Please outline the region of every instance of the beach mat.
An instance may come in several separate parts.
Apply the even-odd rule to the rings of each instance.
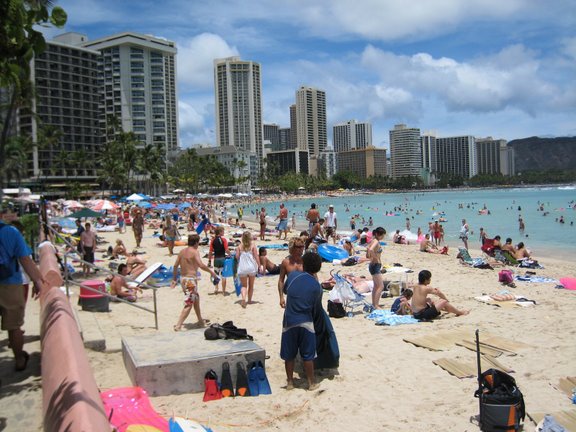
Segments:
[[[455,343],[463,340],[468,337],[472,337],[474,331],[470,330],[458,330],[456,331],[442,332],[432,335],[427,335],[414,338],[404,338],[403,340],[416,346],[428,349],[434,351],[443,351],[451,348]]]
[[[446,358],[441,358],[433,361],[433,363],[445,370],[452,375],[460,379],[477,377],[477,366],[474,360],[467,361],[463,360],[454,360]],[[499,362],[494,358],[490,356],[482,356],[482,364],[488,367],[500,370],[507,373],[514,372],[512,369],[505,366]]]
[[[516,295],[516,301],[512,300],[499,301],[493,299],[488,295],[481,296],[475,297],[473,298],[478,301],[486,304],[495,306],[503,308],[507,308],[530,307],[535,306],[535,303],[531,301],[526,299],[524,296]]]
[[[477,350],[473,338],[473,331],[469,330],[457,330],[453,331],[441,332],[434,335],[427,335],[414,338],[403,338],[405,342],[434,351],[442,351],[447,350],[456,345],[462,346],[473,351]],[[530,348],[533,346],[527,344],[487,333],[481,345],[481,353],[493,357],[497,357],[503,354],[510,355],[516,355],[519,350]]]
[[[566,410],[552,413],[545,413],[541,412],[533,413],[529,413],[528,415],[536,424],[540,424],[544,418],[547,414],[551,415],[554,419],[558,423],[562,426],[568,431],[576,431],[576,408],[571,410]]]
[[[564,393],[571,399],[573,393],[573,389],[576,388],[576,377],[566,377],[560,379],[558,385],[554,386],[553,387],[559,390]]]

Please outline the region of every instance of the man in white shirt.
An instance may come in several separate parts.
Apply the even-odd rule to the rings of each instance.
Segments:
[[[326,238],[332,237],[334,243],[336,243],[337,237],[336,233],[337,227],[337,216],[333,205],[329,205],[329,210],[325,213],[324,217],[325,221],[324,225]]]

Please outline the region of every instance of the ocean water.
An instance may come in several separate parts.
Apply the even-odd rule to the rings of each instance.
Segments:
[[[482,226],[490,238],[500,234],[503,242],[507,237],[511,237],[515,245],[522,240],[536,257],[551,256],[567,259],[572,254],[576,253],[576,186],[495,189],[484,189],[406,193],[371,194],[336,197],[321,195],[313,199],[291,200],[284,201],[291,217],[295,214],[298,228],[306,227],[305,215],[313,201],[322,215],[328,210],[328,204],[334,204],[338,219],[339,231],[350,231],[350,220],[353,215],[360,215],[355,227],[367,226],[369,217],[373,218],[373,228],[383,226],[389,234],[397,229],[406,230],[406,218],[410,218],[411,232],[416,233],[418,227],[427,232],[429,222],[443,217],[446,221],[440,223],[444,226],[446,244],[453,246],[463,245],[458,238],[462,219],[466,219],[472,232],[469,237],[469,247],[480,248],[479,230]],[[245,206],[245,218],[256,218],[256,210],[264,206],[272,219],[278,214],[280,199],[276,202]],[[519,232],[519,217],[524,218],[525,232]],[[565,223],[559,223],[560,217],[564,218]]]

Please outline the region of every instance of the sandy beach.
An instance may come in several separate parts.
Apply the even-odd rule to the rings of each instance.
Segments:
[[[279,356],[283,309],[278,304],[277,275],[256,278],[254,303],[243,310],[236,295],[214,295],[208,275],[204,274],[200,287],[202,314],[214,324],[232,320],[239,327],[246,328],[270,358],[266,360],[266,372],[272,388],[272,395],[246,398],[230,398],[204,403],[201,393],[151,398],[153,406],[163,416],[177,415],[190,418],[211,427],[215,431],[261,430],[266,431],[360,430],[429,431],[473,431],[479,428],[469,420],[478,413],[478,401],[472,396],[478,384],[475,378],[457,378],[432,362],[442,359],[464,362],[475,368],[475,352],[454,343],[436,352],[404,341],[436,335],[454,335],[460,331],[468,341],[473,342],[475,329],[480,329],[481,337],[491,335],[524,344],[498,357],[499,362],[510,368],[524,396],[528,413],[553,412],[574,409],[569,398],[556,387],[560,378],[576,375],[575,359],[576,321],[572,321],[576,292],[557,288],[554,282],[538,283],[516,282],[516,288],[503,287],[498,281],[498,270],[486,270],[467,267],[458,262],[455,249],[448,256],[420,253],[415,245],[396,245],[389,242],[382,255],[385,265],[397,263],[414,271],[393,277],[411,283],[416,281],[419,270],[428,269],[433,273],[432,285],[440,287],[454,305],[472,311],[466,316],[444,315],[436,322],[393,326],[377,326],[358,309],[352,318],[332,319],[340,347],[340,366],[336,375],[318,374],[319,390],[306,391],[304,376],[296,381],[297,388],[291,391],[285,389],[284,363]],[[109,313],[99,314],[113,326],[106,329],[116,337],[155,334],[153,316],[124,304],[113,303]],[[99,389],[107,389],[132,385],[124,367],[121,352],[98,352],[87,350]],[[158,290],[159,332],[171,332],[183,305],[180,288],[163,287]],[[501,307],[479,302],[473,297],[496,293],[505,288],[536,302],[532,307]],[[537,257],[545,269],[532,270],[538,275],[555,279],[576,274],[573,261]],[[148,263],[160,262],[172,266],[176,257],[169,257],[167,249],[158,247],[150,229],[145,229],[142,250]],[[347,267],[324,263],[318,279],[327,280],[332,269],[370,278],[365,264]],[[126,233],[98,233],[113,245],[117,238],[123,239],[129,251],[136,245],[129,226]],[[288,251],[270,249],[268,256],[274,262],[279,264]],[[143,305],[152,306],[152,294],[146,290],[139,302]],[[185,327],[194,328],[195,317],[192,312]],[[269,235],[270,240],[256,245],[284,243]],[[386,298],[380,302],[388,308],[394,299]],[[472,257],[481,256],[479,249],[470,249]],[[236,229],[228,227],[225,236],[229,238]],[[525,430],[534,430],[527,417]],[[511,268],[523,276],[527,269]],[[233,282],[228,279],[228,293],[233,291]],[[205,256],[209,248],[202,246],[200,255]],[[186,235],[186,227],[181,224],[180,233]],[[323,302],[325,306],[329,295],[325,292]],[[76,307],[76,296],[71,302]]]

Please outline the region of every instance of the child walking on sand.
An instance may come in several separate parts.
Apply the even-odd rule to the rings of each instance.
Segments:
[[[242,286],[241,294],[242,296],[242,307],[245,308],[247,304],[252,303],[252,299],[255,279],[257,273],[260,267],[260,261],[256,246],[252,241],[252,235],[250,231],[246,231],[242,234],[241,243],[236,250],[236,258],[238,261],[238,269],[237,273],[240,278]]]

